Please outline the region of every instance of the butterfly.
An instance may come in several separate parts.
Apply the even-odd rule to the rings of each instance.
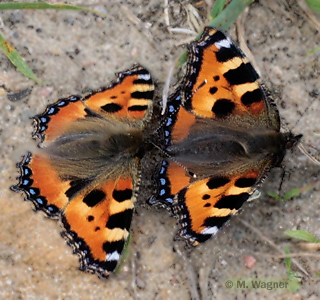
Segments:
[[[157,186],[157,192],[148,200],[149,204],[162,204],[171,210],[178,219],[179,227],[177,239],[185,240],[189,246],[195,246],[207,240],[213,235],[234,215],[262,182],[271,168],[280,166],[286,151],[298,143],[303,135],[294,135],[290,132],[280,133],[280,118],[276,105],[251,64],[239,48],[222,32],[210,27],[206,27],[200,38],[188,46],[188,60],[185,75],[177,89],[169,97],[160,132],[163,143],[162,151],[166,154],[154,175]]]
[[[138,64],[117,75],[117,80],[108,87],[95,91],[84,97],[72,96],[62,99],[48,106],[43,113],[34,117],[35,130],[33,136],[39,140],[39,150],[34,153],[29,152],[17,166],[21,170],[17,185],[11,187],[15,192],[24,191],[27,200],[32,202],[36,210],[41,210],[50,218],[57,219],[62,223],[63,229],[62,235],[78,256],[81,270],[107,277],[116,267],[129,235],[129,230],[140,181],[140,160],[144,154],[147,142],[143,131],[152,116],[154,89],[153,81],[149,71]]]

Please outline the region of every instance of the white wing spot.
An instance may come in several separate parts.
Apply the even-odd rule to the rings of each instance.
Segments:
[[[219,49],[224,48],[230,48],[232,44],[231,40],[228,38],[215,43],[214,45]]]
[[[116,251],[113,252],[107,255],[106,261],[118,261],[120,257],[119,253]]]
[[[150,74],[139,74],[138,77],[140,79],[146,80],[146,81],[150,80],[151,77]]]
[[[208,227],[201,231],[201,234],[208,235],[215,235],[218,231],[219,230],[217,226],[213,226],[215,227]]]

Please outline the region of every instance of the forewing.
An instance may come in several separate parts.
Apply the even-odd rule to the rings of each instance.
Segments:
[[[35,129],[34,136],[39,138],[44,145],[53,141],[66,132],[71,125],[77,120],[92,117],[103,117],[109,119],[115,118],[138,128],[142,128],[152,115],[154,88],[153,82],[150,74],[148,70],[138,65],[134,65],[132,68],[117,74],[117,80],[108,87],[93,92],[84,98],[77,96],[72,96],[59,100],[55,103],[47,106],[44,112],[34,117],[35,125]]]
[[[130,69],[118,74],[117,75],[117,81],[108,88],[101,89],[86,97],[85,103],[88,107],[102,116],[109,117],[112,115],[122,119],[127,119],[140,128],[150,119],[152,113],[154,90],[154,85],[149,71],[139,65],[135,65]]]
[[[230,122],[247,127],[256,126],[260,126],[273,129],[279,131],[280,126],[279,119],[279,114],[272,99],[269,96],[267,91],[261,86],[259,76],[256,72],[251,64],[239,48],[222,32],[210,27],[206,27],[200,39],[190,44],[189,49],[189,56],[186,73],[182,85],[182,99],[184,107],[189,111],[200,117],[217,119],[217,120]]]

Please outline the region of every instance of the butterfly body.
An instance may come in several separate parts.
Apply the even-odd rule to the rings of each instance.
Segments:
[[[184,240],[190,245],[196,245],[207,240],[219,230],[240,208],[264,179],[271,168],[280,165],[287,150],[300,141],[301,135],[295,136],[291,132],[285,133],[280,132],[280,118],[276,106],[267,89],[261,82],[257,73],[239,48],[223,33],[207,26],[201,37],[189,45],[189,56],[186,73],[181,84],[168,99],[166,114],[164,116],[160,132],[164,142],[163,151],[166,155],[154,176],[159,190],[149,200],[150,204],[161,203],[168,207],[179,220],[180,227],[178,237]]]
[[[31,201],[37,210],[42,210],[50,218],[59,219],[63,227],[62,235],[79,257],[81,270],[98,274],[99,276],[106,277],[116,268],[128,237],[135,202],[140,182],[140,160],[144,154],[146,142],[144,131],[145,124],[149,121],[152,113],[154,87],[150,73],[143,67],[136,65],[130,69],[118,74],[116,82],[85,97],[73,96],[59,100],[55,103],[48,106],[44,112],[34,117],[35,128],[34,137],[40,140],[39,149],[33,153],[29,152],[18,165],[20,176],[16,185],[11,190],[24,192],[27,200]]]
[[[279,157],[283,157],[285,150],[285,144],[286,136],[282,133],[269,130],[256,130],[250,131],[240,128],[233,128],[226,126],[220,126],[219,122],[211,121],[206,121],[199,119],[195,125],[202,123],[197,129],[191,128],[191,133],[182,141],[166,148],[166,153],[187,168],[188,171],[197,175],[206,175],[211,173],[213,167],[215,170],[222,169],[234,169],[234,166],[239,165],[239,166],[267,159],[274,161]],[[200,129],[201,135],[197,134]],[[207,173],[203,174],[206,169]]]
[[[131,162],[134,158],[139,156],[143,149],[144,144],[142,131],[138,129],[134,129],[127,125],[115,122],[111,122],[106,119],[91,119],[87,119],[76,121],[69,130],[45,148],[45,152],[55,161],[55,167],[58,171],[61,177],[72,179],[73,178],[95,178],[101,174],[105,174],[120,173],[116,170],[127,170]]]

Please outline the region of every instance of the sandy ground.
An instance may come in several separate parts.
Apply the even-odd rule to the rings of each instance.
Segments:
[[[284,235],[282,231],[295,229],[306,230],[320,237],[319,168],[297,149],[289,153],[284,162],[286,173],[280,193],[312,183],[312,188],[282,205],[267,195],[266,190],[278,191],[281,180],[281,170],[274,169],[261,189],[261,199],[245,204],[241,214],[234,218],[215,238],[200,246],[189,255],[184,252],[182,243],[172,242],[176,229],[175,221],[164,209],[150,208],[144,203],[154,189],[150,178],[157,158],[153,152],[142,163],[144,175],[138,203],[132,226],[132,240],[130,254],[119,275],[103,280],[78,270],[78,259],[60,236],[58,224],[45,218],[43,214],[33,212],[30,203],[22,201],[22,195],[13,193],[8,189],[18,175],[15,164],[34,144],[30,136],[32,129],[29,117],[42,112],[46,105],[62,97],[107,85],[114,77],[114,73],[130,67],[134,62],[139,62],[150,70],[157,83],[157,101],[161,97],[163,85],[173,61],[182,51],[181,45],[193,39],[193,35],[167,32],[164,16],[165,1],[136,1],[121,5],[116,1],[68,1],[69,4],[84,4],[103,11],[108,16],[104,18],[85,12],[63,11],[6,11],[0,13],[0,31],[17,49],[35,72],[47,85],[41,86],[19,74],[4,55],[0,53],[0,138],[1,152],[0,205],[2,212],[0,219],[0,299],[264,299],[320,299],[319,278],[315,273],[320,272],[319,257],[295,257],[301,267],[292,266],[302,281],[302,287],[294,294],[285,289],[280,290],[227,288],[225,281],[239,279],[286,280],[285,260],[279,258],[287,245],[292,253],[309,253],[296,242]],[[306,55],[309,50],[319,47],[319,25],[314,24],[295,1],[274,1],[255,3],[242,18],[238,29],[243,29],[243,37],[253,55],[263,77],[276,97],[281,115],[289,130],[298,122],[293,131],[305,135],[303,140],[320,150],[319,131],[319,52]],[[196,7],[203,22],[199,29],[208,23],[207,16],[210,10],[203,1],[169,1],[168,9],[171,27],[191,29],[186,12],[187,3]],[[246,268],[244,258],[248,255],[254,256],[258,263],[251,269]],[[17,98],[11,95],[29,88],[30,93]],[[156,108],[154,125],[156,127],[160,108]],[[228,32],[236,39],[235,26]],[[271,246],[266,240],[272,241],[280,251]],[[241,220],[249,223],[251,228],[244,224]]]

